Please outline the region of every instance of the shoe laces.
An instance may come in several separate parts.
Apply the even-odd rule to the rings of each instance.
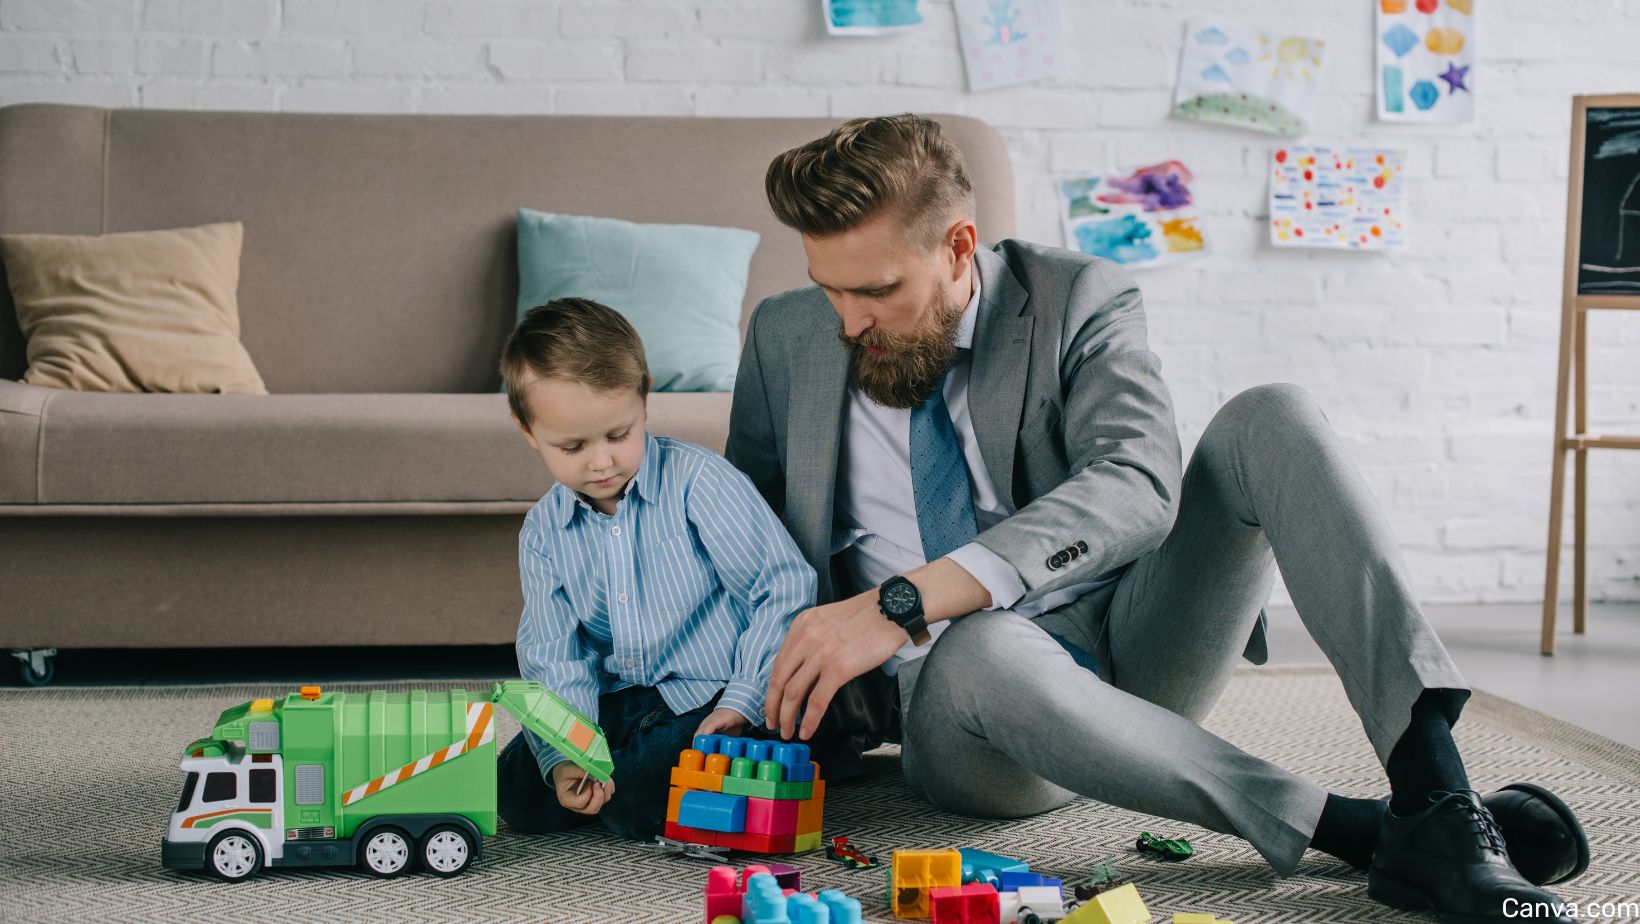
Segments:
[[[1481,846],[1485,849],[1497,854],[1508,855],[1501,829],[1496,820],[1480,801],[1478,794],[1472,791],[1461,790],[1452,792],[1448,795],[1461,797],[1452,800],[1466,815]],[[1432,796],[1431,801],[1441,801]]]

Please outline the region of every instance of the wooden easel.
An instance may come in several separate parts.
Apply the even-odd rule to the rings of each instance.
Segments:
[[[1631,110],[1640,119],[1640,94],[1574,97],[1571,145],[1554,454],[1550,503],[1544,607],[1540,651],[1546,656],[1554,653],[1565,473],[1567,451],[1575,452],[1573,569],[1574,573],[1573,632],[1584,634],[1587,621],[1587,452],[1594,448],[1640,450],[1640,436],[1599,435],[1588,432],[1587,313],[1592,310],[1640,310],[1640,290],[1596,294],[1614,285],[1600,280],[1599,272],[1612,273],[1612,268],[1593,273],[1584,261],[1585,193],[1590,110]],[[1615,210],[1618,232],[1616,254],[1624,265],[1640,266],[1640,186],[1619,184],[1614,201],[1608,200],[1612,188],[1600,187],[1590,208]],[[1574,431],[1567,434],[1568,386],[1574,408]],[[1604,256],[1613,242],[1603,239],[1588,249],[1592,261],[1596,245]],[[1625,168],[1632,159],[1640,183],[1640,155],[1618,161]]]

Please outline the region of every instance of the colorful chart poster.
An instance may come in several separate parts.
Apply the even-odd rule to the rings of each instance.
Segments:
[[[978,91],[1054,77],[1062,72],[1066,59],[1058,0],[955,0],[954,7],[970,91]]]
[[[1480,0],[1372,0],[1377,8],[1376,50],[1378,119],[1399,122],[1462,122],[1472,120],[1474,106],[1475,8]]]
[[[1208,245],[1190,187],[1194,177],[1185,165],[1175,160],[1110,175],[1068,179],[1059,183],[1061,214],[1067,248],[1106,258],[1136,269],[1160,266],[1207,254]]]
[[[924,17],[921,0],[822,0],[823,12],[829,34],[855,36],[883,35],[901,32],[923,25]]]
[[[1371,251],[1403,248],[1406,243],[1405,229],[1406,219],[1404,175],[1405,152],[1379,148],[1337,148],[1307,145],[1280,147],[1273,153],[1269,203],[1271,245],[1278,247],[1301,247]]]
[[[1293,136],[1304,134],[1310,128],[1324,45],[1322,40],[1245,26],[1220,17],[1198,16],[1188,20],[1172,114],[1180,117]]]

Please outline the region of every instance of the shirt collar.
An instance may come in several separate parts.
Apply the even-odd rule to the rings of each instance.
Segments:
[[[656,437],[645,432],[645,449],[637,473],[629,480],[622,493],[623,499],[635,495],[650,503],[658,501],[661,494],[661,448]],[[578,508],[593,509],[578,493],[561,483],[556,483],[549,493],[549,505],[552,524],[560,528],[568,524]]]
[[[971,349],[981,297],[981,283],[978,260],[972,263],[973,290],[971,298],[964,310],[958,332],[955,345],[960,349]]]

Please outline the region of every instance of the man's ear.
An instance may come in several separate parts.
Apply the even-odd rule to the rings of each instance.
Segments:
[[[971,218],[964,217],[958,221],[948,230],[946,243],[953,258],[953,283],[966,273],[969,263],[973,260],[977,247],[977,227]]]

